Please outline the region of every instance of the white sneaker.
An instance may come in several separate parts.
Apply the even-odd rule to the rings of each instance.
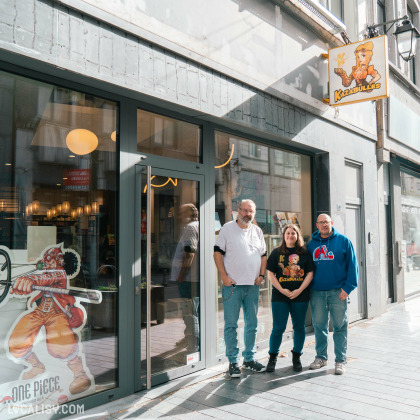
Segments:
[[[309,369],[313,370],[318,369],[327,365],[327,360],[316,357],[314,361],[310,364]]]
[[[341,362],[336,362],[335,365],[335,374],[338,375],[343,375],[345,372],[345,364]]]

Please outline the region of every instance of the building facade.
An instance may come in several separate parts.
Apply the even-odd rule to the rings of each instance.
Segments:
[[[337,229],[351,238],[360,263],[360,285],[352,294],[349,312],[351,322],[380,315],[390,302],[399,302],[420,289],[416,284],[418,233],[420,144],[416,135],[420,111],[415,63],[401,63],[390,35],[390,99],[331,108],[322,101],[328,96],[328,62],[321,54],[344,43],[341,31],[352,41],[364,39],[367,25],[410,13],[416,25],[418,16],[417,2],[401,2],[280,0],[248,1],[182,2],[75,0],[7,0],[0,3],[0,149],[1,272],[0,309],[2,316],[0,362],[4,372],[0,389],[2,404],[18,408],[8,418],[21,417],[29,407],[41,407],[42,403],[95,406],[224,361],[223,306],[220,284],[212,257],[214,242],[222,224],[235,218],[240,199],[252,198],[257,204],[256,222],[263,230],[269,252],[278,245],[281,226],[289,221],[299,224],[308,241],[319,213],[330,213]],[[261,289],[257,346],[266,347],[271,329],[270,288],[266,283]],[[50,384],[43,392],[38,386],[41,378]]]

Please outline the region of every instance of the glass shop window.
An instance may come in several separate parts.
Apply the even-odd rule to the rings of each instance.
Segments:
[[[237,218],[238,206],[242,199],[252,199],[256,204],[255,222],[263,231],[266,242],[268,256],[274,248],[280,245],[280,236],[284,225],[288,223],[294,223],[300,226],[306,243],[310,240],[312,223],[311,200],[311,170],[310,157],[296,153],[268,146],[242,138],[216,131],[215,142],[216,161],[215,166],[215,239],[222,225]],[[257,342],[262,342],[269,339],[272,327],[271,310],[271,283],[267,280],[260,290],[260,300],[259,304]],[[218,279],[218,287],[216,300],[218,316],[217,337],[217,353],[221,354],[225,352],[224,337],[223,306],[221,284],[222,280]],[[243,328],[243,318],[239,319],[239,328]],[[238,340],[243,340],[243,335],[238,334]],[[306,325],[310,325],[309,318]],[[292,329],[290,324],[288,330]]]
[[[200,126],[183,121],[138,109],[137,114],[137,151],[140,153],[145,153],[172,158],[195,162],[202,162],[201,149],[202,151],[201,136],[201,130]]]
[[[405,296],[409,296],[420,292],[419,272],[420,268],[420,174],[406,170],[400,172],[401,178],[401,202],[402,224],[403,238],[401,246],[401,252],[404,271],[404,286]]]
[[[0,233],[0,315],[3,326],[0,333],[0,342],[6,353],[1,356],[2,372],[0,382],[1,394],[9,396],[14,405],[35,407],[43,401],[55,405],[117,386],[117,350],[118,346],[117,323],[118,272],[116,234],[117,206],[117,150],[116,139],[118,104],[102,98],[7,73],[0,72]],[[40,379],[48,379],[49,387],[44,389],[42,399],[37,384]],[[18,393],[22,386],[30,389],[29,393]]]

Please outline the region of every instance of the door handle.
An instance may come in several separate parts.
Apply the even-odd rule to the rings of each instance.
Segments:
[[[147,217],[146,254],[146,307],[147,311],[146,316],[146,368],[147,371],[146,376],[146,385],[147,389],[151,389],[151,336],[150,338],[151,330],[150,326],[151,322],[151,210],[152,212],[151,205],[151,167],[149,164],[147,167]]]

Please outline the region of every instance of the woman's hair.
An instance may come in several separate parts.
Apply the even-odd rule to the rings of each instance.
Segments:
[[[294,248],[297,254],[302,254],[307,251],[306,250],[302,234],[299,227],[297,225],[293,224],[288,224],[284,226],[282,233],[282,239],[281,243],[278,248],[281,253],[284,254],[288,254],[289,252],[286,245],[285,236],[287,230],[289,229],[293,229],[297,234],[297,240]]]

